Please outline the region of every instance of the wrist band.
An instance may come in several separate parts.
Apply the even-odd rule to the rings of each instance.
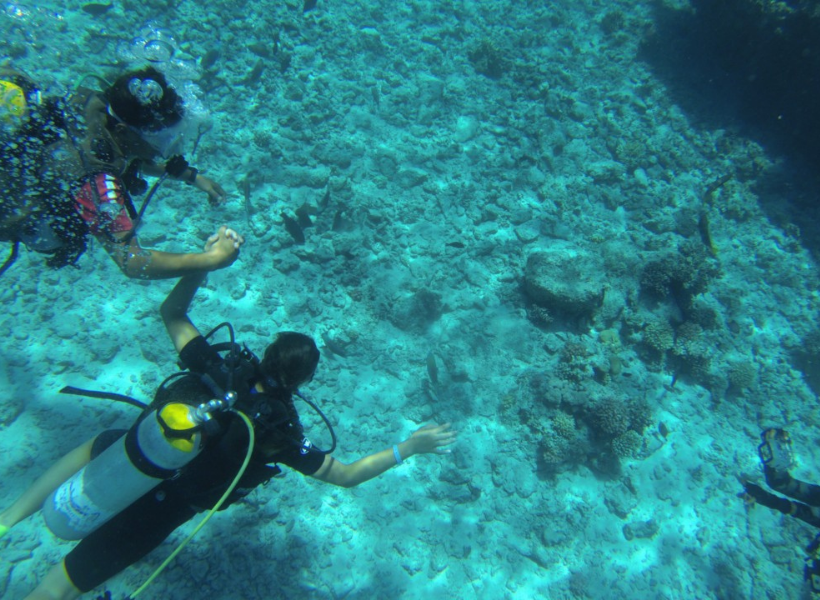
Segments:
[[[189,185],[193,185],[195,182],[198,174],[198,170],[197,169],[193,167],[189,167],[190,173],[190,174],[185,180],[185,182]]]
[[[393,445],[393,452],[396,462],[397,465],[401,465],[403,462],[397,445]]]

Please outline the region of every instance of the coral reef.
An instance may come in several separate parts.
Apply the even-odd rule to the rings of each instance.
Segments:
[[[616,438],[612,441],[612,449],[615,455],[620,459],[627,459],[636,457],[642,445],[643,441],[642,436],[637,432],[631,429]]]
[[[676,330],[676,338],[671,353],[674,358],[672,362],[676,374],[686,375],[702,385],[707,385],[711,369],[713,350],[709,345],[703,334],[703,328],[694,322],[686,321],[678,326]]]
[[[758,370],[754,363],[749,361],[738,361],[730,364],[728,371],[728,382],[733,390],[740,391],[752,388],[756,385]]]
[[[505,61],[500,52],[492,42],[488,40],[482,40],[473,49],[468,52],[468,58],[477,72],[491,79],[500,79],[505,71]]]
[[[577,433],[575,420],[573,416],[562,411],[558,411],[552,418],[552,428],[562,438],[569,440],[573,439]]]
[[[721,273],[717,263],[703,244],[692,240],[687,240],[679,245],[677,254],[669,254],[656,261],[652,261],[645,266],[640,279],[641,288],[648,294],[657,298],[665,298],[670,295],[684,313],[691,309],[694,297],[706,291],[710,282]]]
[[[674,346],[675,340],[675,333],[673,327],[666,320],[655,320],[647,324],[642,333],[642,340],[646,346],[659,355],[663,355]]]
[[[592,409],[590,421],[591,426],[608,438],[614,438],[620,436],[628,431],[630,426],[630,416],[625,402],[615,398],[608,398],[597,403]]]

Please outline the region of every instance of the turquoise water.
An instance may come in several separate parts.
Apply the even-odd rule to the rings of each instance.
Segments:
[[[0,51],[52,93],[64,93],[86,73],[115,74],[119,53],[149,20],[174,31],[182,59],[194,64],[212,125],[188,160],[231,194],[221,207],[182,183],[166,182],[153,201],[139,236],[146,247],[192,253],[222,223],[233,226],[249,240],[234,266],[212,274],[192,305],[192,318],[205,329],[230,319],[243,342],[260,352],[278,329],[298,330],[320,339],[323,361],[307,392],[321,403],[339,435],[338,459],[348,462],[403,440],[424,423],[451,421],[461,434],[452,456],[419,456],[354,490],[337,489],[290,472],[214,518],[143,596],[159,598],[796,598],[808,592],[802,580],[804,549],[816,530],[761,507],[746,511],[735,474],[760,475],[756,448],[763,427],[788,427],[797,457],[796,478],[817,480],[818,322],[817,116],[812,46],[817,24],[798,2],[774,2],[760,15],[753,0],[725,2],[733,18],[703,2],[324,2],[305,13],[301,2],[249,3],[123,2],[96,16],[79,4],[6,4]],[[47,270],[40,255],[26,251],[1,280],[0,506],[6,506],[56,458],[105,428],[128,426],[136,414],[129,406],[58,395],[64,385],[114,391],[144,399],[177,367],[157,310],[174,282],[127,281],[97,244],[71,269]],[[71,546],[54,538],[36,515],[0,541],[0,595],[21,599]],[[192,528],[193,523],[107,585],[116,599],[137,588]],[[313,220],[297,246],[282,219],[303,207]],[[323,445],[324,428],[306,414],[310,436]],[[753,48],[770,41],[779,54],[754,53]],[[436,382],[428,371],[428,355],[436,360]]]

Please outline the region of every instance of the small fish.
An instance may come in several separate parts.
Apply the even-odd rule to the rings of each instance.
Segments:
[[[87,13],[95,17],[104,15],[107,12],[114,7],[114,3],[112,2],[108,4],[96,3],[90,3],[82,5],[82,10]]]
[[[271,47],[264,43],[260,42],[255,42],[248,45],[247,48],[253,53],[258,56],[262,58],[271,58],[273,53]]]
[[[305,13],[309,11],[314,9],[316,7],[318,0],[304,0],[303,7],[303,13]]]
[[[347,353],[345,345],[344,345],[330,337],[326,332],[322,332],[321,337],[326,347],[333,354],[342,357],[347,357]]]
[[[445,243],[445,246],[454,248],[461,249],[465,248],[466,246],[463,242],[457,241],[453,241],[455,242],[449,242]]]
[[[256,63],[248,75],[242,83],[249,84],[254,84],[258,83],[261,78],[264,71],[265,65],[265,61],[260,58]]]
[[[217,62],[221,55],[221,51],[215,48],[208,51],[204,54],[200,60],[200,66],[205,70],[212,68]]]
[[[240,183],[240,187],[243,194],[247,224],[255,234],[256,232],[254,229],[252,218],[254,211],[252,204],[251,191],[251,185],[250,178],[246,176]]]
[[[303,229],[308,228],[314,226],[310,215],[316,212],[306,203],[305,203],[296,210],[297,222]]]
[[[717,257],[718,253],[717,245],[716,247],[711,233],[710,222],[707,210],[703,209],[699,217],[698,226],[699,232],[703,243],[711,253],[713,257]]]
[[[291,64],[292,60],[291,54],[285,52],[279,53],[279,68],[280,72],[284,74],[287,70]]]
[[[346,221],[344,215],[344,210],[345,209],[341,208],[336,211],[333,221],[332,228],[332,232],[340,232],[346,230]]]
[[[704,201],[707,205],[711,205],[713,201],[715,192],[731,179],[733,175],[730,173],[722,176],[708,185],[704,194]]]
[[[430,380],[434,385],[438,385],[438,368],[435,356],[432,351],[427,354],[426,363],[428,376]]]
[[[331,196],[329,187],[327,187],[326,191],[320,203],[320,205],[322,209],[327,208],[330,202],[331,198]]]
[[[297,221],[283,212],[284,213],[280,213],[287,231],[298,245],[301,245],[305,243],[305,236],[302,228]]]
[[[659,434],[664,438],[668,437],[669,431],[667,427],[663,422],[659,422],[658,427]]]

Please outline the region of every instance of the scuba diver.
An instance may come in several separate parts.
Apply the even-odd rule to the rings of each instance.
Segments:
[[[790,435],[784,429],[770,428],[761,433],[762,442],[758,447],[767,486],[783,495],[773,494],[760,486],[741,477],[744,491],[739,494],[749,505],[758,504],[793,517],[820,529],[820,486],[795,479],[789,472],[795,465]],[[804,577],[809,582],[814,595],[820,595],[820,532],[808,546]]]
[[[179,277],[197,271],[211,271],[230,265],[234,260],[217,261],[212,255],[167,253],[141,248],[134,231],[157,188],[168,177],[187,183],[206,193],[212,205],[226,198],[223,188],[191,166],[179,153],[186,141],[198,141],[205,112],[188,81],[172,81],[150,61],[147,66],[127,71],[100,92],[81,86],[64,98],[45,98],[29,77],[6,66],[0,66],[0,239],[13,244],[12,253],[0,269],[0,275],[16,260],[20,243],[32,250],[50,255],[46,263],[53,268],[74,265],[87,248],[87,235],[94,236],[129,278],[154,279]],[[130,196],[143,194],[148,189],[144,176],[159,177],[137,212]],[[167,43],[169,36],[156,31],[134,42],[148,48],[160,38]]]
[[[130,430],[107,430],[63,457],[41,476],[12,506],[0,514],[0,535],[42,507],[48,527],[61,538],[82,540],[45,577],[27,599],[72,599],[92,590],[159,546],[174,530],[205,509],[209,511],[194,533],[212,516],[280,473],[279,463],[321,481],[349,489],[376,477],[416,454],[447,454],[456,437],[449,424],[424,426],[402,442],[347,464],[331,456],[337,442],[327,419],[298,389],[312,380],[320,355],[313,338],[297,332],[280,332],[260,359],[234,341],[230,325],[231,342],[211,345],[188,318],[188,308],[205,275],[195,274],[182,278],[161,305],[161,316],[185,370],[166,379]],[[332,433],[333,448],[320,450],[307,439],[293,399],[300,398],[317,410]],[[145,586],[130,594],[129,599],[140,594]],[[207,244],[217,243],[212,235]]]

